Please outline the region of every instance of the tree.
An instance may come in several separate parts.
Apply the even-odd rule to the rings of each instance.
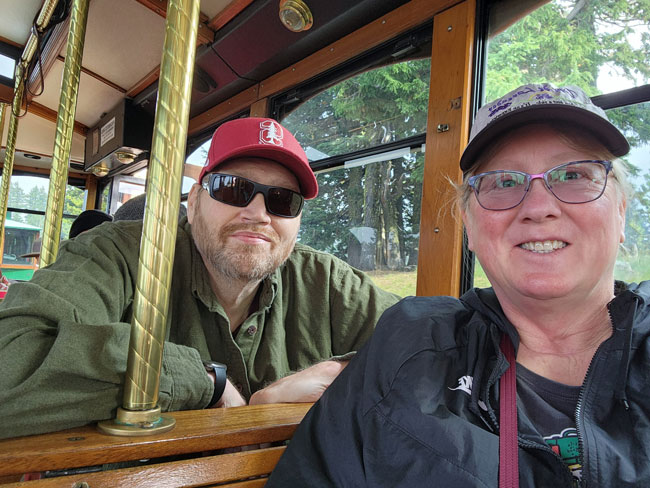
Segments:
[[[421,155],[406,154],[402,157],[352,168],[319,174],[320,198],[306,204],[300,240],[317,248],[331,252],[359,268],[369,270],[381,267],[400,269],[413,264],[417,251],[417,239],[412,238],[419,232],[419,208],[423,159]],[[428,94],[429,60],[415,60],[382,67],[351,78],[318,94],[282,121],[305,147],[317,150],[330,156],[368,148],[425,132]]]
[[[492,100],[523,84],[545,82],[561,85],[571,84],[579,86],[590,96],[598,95],[597,80],[603,69],[612,69],[625,78],[635,81],[650,79],[650,34],[647,27],[650,23],[650,0],[635,0],[631,1],[615,0],[606,1],[592,0],[556,0],[538,9],[489,41],[488,64],[486,75],[485,100]],[[611,113],[611,118],[626,134],[633,144],[648,141],[650,134],[650,106],[632,106],[625,114],[617,111]]]

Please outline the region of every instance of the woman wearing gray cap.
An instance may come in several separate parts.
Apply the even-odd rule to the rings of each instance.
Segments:
[[[630,150],[625,138],[579,88],[541,84],[524,86],[480,109],[460,165],[466,175],[458,190],[458,204],[471,246],[494,287],[471,290],[459,299],[449,297],[407,298],[384,313],[369,344],[354,359],[304,419],[267,486],[394,486],[495,487],[650,486],[650,282],[630,285],[614,281],[613,274],[618,245],[624,240],[626,197],[625,173],[618,158]]]

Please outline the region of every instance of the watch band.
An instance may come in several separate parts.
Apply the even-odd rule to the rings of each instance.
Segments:
[[[226,371],[227,373],[227,368],[225,364],[212,361],[204,361],[203,363],[206,371],[213,371],[215,375],[214,392],[209,404],[208,404],[207,408],[214,406],[221,398],[225,389],[227,378]]]

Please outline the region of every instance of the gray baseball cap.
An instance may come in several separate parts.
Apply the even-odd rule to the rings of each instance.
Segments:
[[[462,155],[460,162],[461,170],[466,171],[472,167],[478,155],[500,135],[505,132],[534,122],[565,121],[582,128],[595,137],[615,156],[623,156],[629,152],[629,144],[625,137],[608,119],[603,109],[593,104],[590,98],[579,88],[575,86],[556,87],[549,83],[523,85],[500,98],[481,107],[476,116],[470,134],[470,140]]]

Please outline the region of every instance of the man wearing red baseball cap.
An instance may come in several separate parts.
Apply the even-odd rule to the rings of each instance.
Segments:
[[[305,154],[293,135],[276,121],[265,118],[244,118],[223,123],[213,135],[207,162],[188,197],[187,217],[179,221],[160,383],[159,405],[164,411],[278,402],[314,402],[347,364],[347,359],[369,338],[381,313],[399,298],[376,287],[366,275],[333,256],[296,243],[304,200],[316,197],[319,188]],[[102,225],[63,243],[56,262],[37,272],[31,282],[12,285],[0,309],[0,404],[4,405],[0,425],[0,437],[38,433],[67,428],[114,417],[122,396],[142,221],[121,221]]]

